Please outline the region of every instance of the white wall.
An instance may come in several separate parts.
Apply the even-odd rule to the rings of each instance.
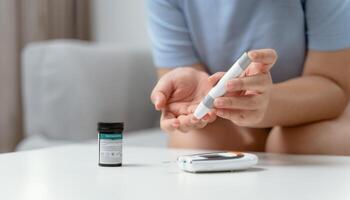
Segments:
[[[92,35],[94,40],[98,42],[111,44],[126,45],[135,47],[140,48],[149,48],[150,43],[147,32],[146,19],[146,10],[145,6],[146,0],[92,0]]]

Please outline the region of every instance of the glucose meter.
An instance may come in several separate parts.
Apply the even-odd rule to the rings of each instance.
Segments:
[[[233,171],[244,170],[256,165],[258,161],[258,157],[255,154],[236,152],[211,152],[213,153],[208,153],[188,155],[178,157],[177,162],[179,168],[185,171],[190,172],[205,172],[226,171]]]

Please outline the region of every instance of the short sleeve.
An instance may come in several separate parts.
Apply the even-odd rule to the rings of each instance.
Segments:
[[[156,67],[171,67],[184,66],[199,63],[199,60],[197,56],[191,39],[189,30],[187,26],[185,18],[177,2],[178,1],[166,0],[148,0],[147,5],[148,13],[148,30],[152,43],[153,57]]]
[[[305,0],[305,11],[306,27],[308,44],[308,48],[313,50],[326,51],[330,51],[344,49],[350,47],[350,0]]]

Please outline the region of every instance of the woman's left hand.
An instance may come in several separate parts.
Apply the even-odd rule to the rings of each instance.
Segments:
[[[253,126],[262,121],[268,108],[271,85],[273,84],[269,70],[273,66],[277,59],[277,54],[275,50],[271,49],[262,49],[260,50],[255,50],[248,52],[248,55],[251,59],[253,61],[242,76],[228,81],[226,88],[226,93],[224,96],[216,98],[214,102],[215,110],[214,110],[217,116],[227,119],[240,126]],[[215,83],[226,73],[222,72],[219,72],[209,77],[209,82]]]

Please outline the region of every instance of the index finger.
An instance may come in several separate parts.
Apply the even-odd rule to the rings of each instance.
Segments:
[[[254,75],[252,76],[242,77],[231,80],[227,82],[226,89],[227,92],[235,92],[245,90],[249,90],[261,92],[265,92],[265,91],[272,82],[271,77],[269,73],[262,73],[260,74]]]

